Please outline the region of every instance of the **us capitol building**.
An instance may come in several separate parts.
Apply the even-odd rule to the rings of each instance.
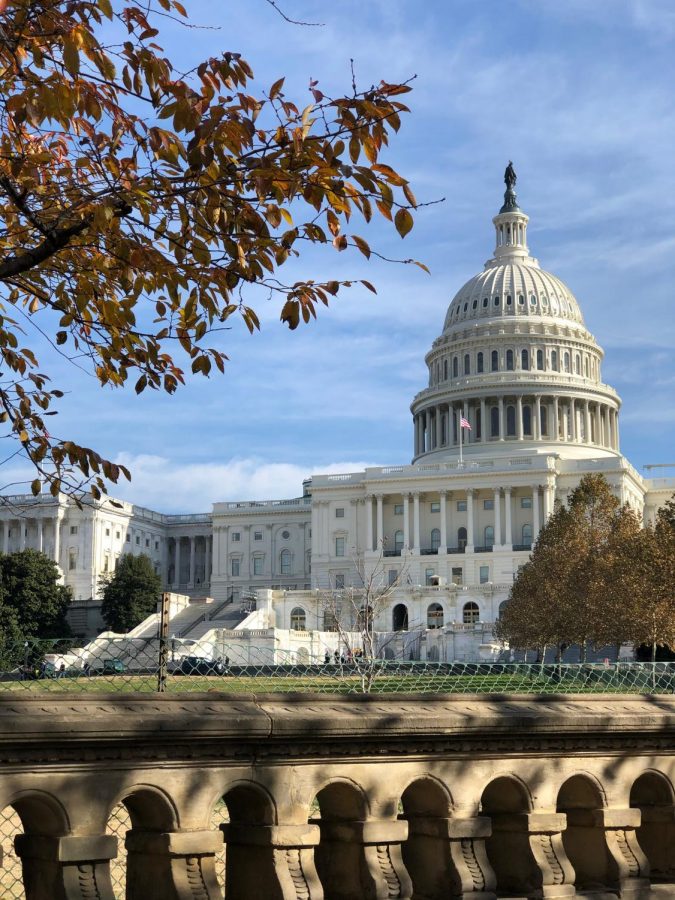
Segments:
[[[0,510],[2,552],[34,547],[54,557],[75,597],[70,616],[74,631],[89,637],[102,628],[97,597],[100,579],[123,553],[147,553],[162,577],[166,589],[185,598],[176,608],[182,637],[199,637],[217,630],[232,636],[232,609],[241,609],[241,600],[258,591],[258,606],[235,628],[239,632],[273,633],[290,647],[303,644],[311,657],[319,652],[313,634],[332,632],[325,596],[338,597],[369,579],[391,588],[386,602],[375,611],[377,631],[399,634],[397,652],[434,659],[473,659],[491,652],[492,627],[520,565],[524,563],[556,500],[564,500],[586,472],[602,472],[620,499],[649,519],[675,490],[675,479],[647,480],[621,455],[619,435],[620,397],[602,378],[603,351],[585,325],[580,306],[568,287],[530,255],[527,240],[528,217],[518,206],[513,168],[509,164],[503,205],[493,220],[497,242],[491,259],[457,293],[447,309],[442,330],[426,356],[429,380],[411,403],[414,454],[411,464],[311,477],[299,498],[253,502],[216,502],[206,514],[167,515],[120,501],[105,500],[79,508],[67,497],[4,496]]]

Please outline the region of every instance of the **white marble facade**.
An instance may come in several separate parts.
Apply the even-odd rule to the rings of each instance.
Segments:
[[[290,629],[290,610],[304,607],[310,620],[318,608],[307,589],[338,590],[358,584],[363,576],[374,572],[383,583],[398,581],[397,603],[409,604],[409,620],[425,631],[428,621],[427,590],[443,592],[443,629],[489,628],[547,516],[587,472],[603,472],[619,497],[648,518],[675,490],[675,479],[644,479],[621,454],[619,432],[620,397],[601,378],[602,350],[585,325],[577,300],[558,278],[542,270],[527,248],[527,217],[519,208],[513,191],[506,191],[504,206],[494,218],[497,247],[483,270],[460,289],[447,310],[442,331],[427,354],[428,384],[413,398],[413,463],[335,475],[315,475],[302,486],[302,496],[286,500],[214,503],[210,513],[167,515],[111,499],[78,507],[68,498],[5,496],[0,507],[0,548],[5,552],[27,547],[41,549],[57,561],[74,594],[73,625],[88,636],[99,628],[97,593],[100,578],[123,552],[149,554],[167,589],[194,597],[210,596],[220,603],[263,589],[286,590],[288,599],[277,610],[277,628]],[[377,625],[385,631],[393,627],[393,605]]]

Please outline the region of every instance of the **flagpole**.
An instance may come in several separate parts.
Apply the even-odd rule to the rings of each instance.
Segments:
[[[461,419],[461,415],[460,417],[459,438],[460,458],[459,463],[459,467],[463,467],[463,460],[462,443],[463,431]]]

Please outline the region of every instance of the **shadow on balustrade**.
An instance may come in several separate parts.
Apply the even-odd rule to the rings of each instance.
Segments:
[[[639,809],[641,814],[641,823],[636,832],[639,845],[649,862],[651,883],[672,885],[672,894],[675,898],[675,796],[672,785],[666,777],[657,771],[649,771],[640,776],[633,784],[630,794],[630,807]]]

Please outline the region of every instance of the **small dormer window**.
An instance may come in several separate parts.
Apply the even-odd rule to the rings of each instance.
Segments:
[[[465,303],[463,307],[463,312],[466,313],[468,309],[468,303]]]
[[[477,309],[478,303],[477,299],[475,299],[472,304],[472,308],[473,310]]]
[[[519,305],[524,305],[525,301],[525,299],[523,295],[519,295],[518,299]]]
[[[494,306],[497,307],[500,305],[500,300],[499,296],[496,296],[494,299]]]
[[[508,295],[507,298],[506,302],[508,306],[511,306],[512,304],[512,299],[511,295]]]
[[[537,301],[535,296],[533,293],[530,298],[530,304],[533,306],[535,306]]]
[[[487,297],[485,297],[482,304],[483,306],[483,308],[487,308],[489,302]]]

